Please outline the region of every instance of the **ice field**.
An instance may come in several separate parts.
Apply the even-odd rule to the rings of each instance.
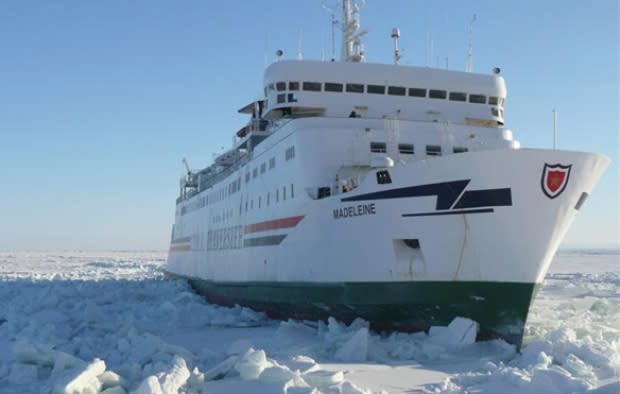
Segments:
[[[450,326],[433,328],[429,334],[381,334],[370,331],[362,320],[347,326],[332,320],[326,323],[272,320],[245,308],[226,308],[207,304],[182,281],[163,280],[162,270],[167,253],[161,252],[0,252],[0,393],[238,393],[525,393],[620,393],[620,255],[617,250],[561,251],[556,257],[527,321],[525,346],[520,354],[504,341],[472,342],[474,322],[458,318]]]

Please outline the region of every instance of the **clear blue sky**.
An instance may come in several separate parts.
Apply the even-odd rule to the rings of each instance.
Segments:
[[[322,51],[331,53],[329,14],[321,8],[321,1],[272,0],[235,2],[195,1],[51,1],[3,0],[0,9],[0,249],[167,249],[184,155],[195,168],[209,164],[213,153],[231,144],[232,135],[246,120],[235,110],[260,95],[265,58],[271,61],[276,48],[285,50],[285,57],[295,57],[299,32],[303,34],[304,58],[320,59]],[[450,68],[465,69],[468,23],[474,13],[478,16],[474,28],[474,71],[488,72],[499,65],[509,87],[505,120],[525,147],[551,147],[552,108],[556,106],[559,116],[559,148],[598,152],[609,156],[613,163],[577,218],[563,246],[617,246],[619,222],[619,91],[618,62],[619,13],[617,0],[519,1],[454,1],[368,0],[362,11],[362,26],[371,30],[365,42],[368,62],[391,62],[390,28],[400,26],[404,64],[426,65],[426,35],[432,36],[434,51],[431,63],[444,65],[448,56]]]

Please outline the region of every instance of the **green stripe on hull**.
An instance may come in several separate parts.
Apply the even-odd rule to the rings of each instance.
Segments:
[[[266,312],[270,317],[324,320],[331,316],[348,323],[358,317],[370,322],[374,328],[408,331],[425,330],[434,325],[448,325],[455,316],[467,317],[478,322],[481,328],[479,339],[502,338],[520,347],[527,314],[540,285],[532,283],[494,282],[363,282],[335,283],[279,282],[218,282],[189,278],[189,282],[196,291],[206,296],[211,302],[227,305],[237,304]]]

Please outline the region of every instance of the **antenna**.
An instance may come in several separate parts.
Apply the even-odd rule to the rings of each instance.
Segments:
[[[268,54],[267,56],[268,48],[268,41],[269,37],[268,32],[269,31],[265,30],[264,53],[263,52],[264,57],[264,68],[266,69],[268,66]]]
[[[430,67],[432,67],[432,62],[434,55],[434,41],[431,34],[430,43]],[[437,65],[438,67],[438,63],[437,61]]]
[[[303,60],[302,45],[303,34],[301,28],[299,31],[298,41],[297,56],[297,60]]]
[[[473,25],[476,20],[476,14],[474,14],[471,20],[469,25],[468,38],[468,51],[466,68],[466,72],[473,72],[473,47],[472,43],[473,37]]]
[[[430,63],[429,44],[430,37],[428,27],[428,9],[425,2],[424,17],[425,41],[425,49],[426,63],[426,67],[429,67]]]
[[[276,56],[276,62],[280,61],[281,60],[284,53],[282,50],[278,49],[275,54]]]
[[[364,60],[364,49],[362,41],[363,36],[369,32],[367,30],[359,31],[360,25],[360,20],[359,7],[356,2],[352,2],[351,0],[343,0],[343,19],[342,23],[343,33],[341,61],[348,62],[360,62]]]
[[[186,169],[187,173],[188,179],[191,177],[192,173],[192,172],[187,161],[185,157],[182,160],[183,163]]]
[[[336,18],[336,5],[330,6],[329,6],[324,3],[322,5],[323,9],[327,10],[330,14],[331,18],[331,47],[332,45],[331,52],[331,62],[335,61],[336,44],[335,41],[335,31],[336,27],[339,23],[337,19]]]
[[[401,57],[399,49],[399,45],[400,31],[398,27],[396,27],[392,29],[392,31],[391,36],[393,40],[394,46],[394,64],[397,65]]]
[[[552,110],[553,116],[553,147],[554,151],[556,149],[557,135],[557,112],[555,108]]]

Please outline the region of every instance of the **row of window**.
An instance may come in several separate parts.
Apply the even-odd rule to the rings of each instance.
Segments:
[[[190,212],[204,207],[222,200],[235,193],[241,190],[241,179],[240,177],[225,186],[211,192],[206,196],[201,197],[186,205],[181,210],[181,214],[184,215]],[[274,169],[276,165],[276,157],[271,157],[268,162],[263,162],[260,166],[253,169],[251,173],[248,171],[245,175],[245,184],[249,183],[250,179],[256,178],[259,173],[262,174],[269,170]],[[285,150],[285,162],[294,159],[295,155],[295,147],[291,146]]]
[[[263,196],[259,196],[256,200],[257,204],[256,205],[258,209],[269,206],[272,202],[272,194],[273,196],[273,203],[279,203],[280,200],[285,201],[289,198],[294,200],[295,196],[295,191],[294,184],[290,184],[290,187],[282,186],[282,188],[278,188],[273,192],[267,192],[263,201]],[[255,199],[248,196],[245,200],[245,202],[241,199],[239,207],[239,215],[241,215],[244,211],[247,212],[254,209],[255,204],[254,203]],[[220,223],[232,219],[232,211],[230,210],[219,214],[211,216],[211,223]]]
[[[374,153],[387,153],[387,146],[385,142],[370,142],[370,151]],[[400,154],[406,154],[413,155],[415,152],[413,144],[403,143],[398,144],[398,149]],[[426,145],[426,156],[438,156],[442,154],[442,150],[440,145]],[[465,147],[453,147],[453,153],[463,153],[469,150]]]
[[[241,178],[237,178],[237,179],[231,182],[226,186],[221,187],[217,190],[210,192],[207,197],[201,197],[204,201],[203,206],[220,201],[226,198],[226,197],[235,193],[241,189]]]
[[[397,86],[391,86],[371,84],[366,85],[353,83],[309,82],[280,82],[268,84],[265,90],[265,97],[269,91],[297,91],[301,90],[315,92],[338,92],[359,93],[378,94],[385,95],[404,96],[437,99],[447,99],[453,101],[467,102],[478,104],[486,104],[503,106],[504,102],[504,98],[495,96],[488,96],[481,94],[469,94],[465,92],[458,92],[436,89],[431,89]],[[287,101],[287,94],[282,93],[277,95],[277,103],[283,103]],[[298,97],[293,93],[288,93],[288,102],[296,102]]]
[[[229,219],[231,219],[233,214],[232,209],[226,211],[219,214],[213,215],[211,218],[211,222],[215,224],[220,223]]]
[[[287,200],[287,196],[291,199],[295,199],[295,193],[294,184],[290,184],[290,188],[285,187],[287,186],[282,186],[282,188],[277,188],[273,194],[274,198],[274,203],[280,202],[280,200],[285,201]],[[272,192],[268,192],[265,196],[265,200],[263,200],[262,196],[258,196],[257,201],[257,208],[262,208],[264,204],[264,206],[270,206],[272,199]],[[240,215],[243,211],[244,206],[246,211],[254,209],[254,198],[251,199],[247,197],[244,205],[242,200],[240,203],[239,210]],[[265,204],[262,202],[265,201]]]
[[[269,171],[270,170],[275,168],[276,164],[276,157],[271,157],[268,162],[263,162],[260,166],[253,169],[251,173],[248,171],[245,175],[245,182],[246,184],[250,182],[250,180],[256,178],[258,175],[260,169],[260,175],[266,172],[268,167]],[[292,147],[287,148],[285,152],[285,161],[289,161],[295,157],[295,151],[294,146],[290,146]]]

